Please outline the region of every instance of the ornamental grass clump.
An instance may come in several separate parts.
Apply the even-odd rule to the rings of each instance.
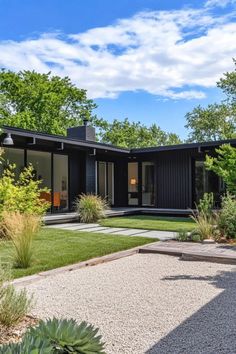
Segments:
[[[86,223],[93,223],[105,217],[105,212],[108,208],[108,204],[107,201],[99,196],[91,194],[82,194],[76,201],[75,206],[80,218],[80,221]]]
[[[5,325],[3,326],[9,327],[14,325],[21,321],[30,310],[33,304],[33,297],[28,297],[25,289],[18,291],[17,292],[13,285],[9,284],[9,282],[11,279],[11,275],[9,269],[5,269],[1,264],[0,266],[0,324]]]
[[[217,218],[216,214],[214,214],[213,210],[213,206],[214,202],[213,195],[212,193],[205,193],[202,199],[200,200],[198,205],[196,205],[196,212],[192,211],[192,215],[191,217],[196,224],[196,228],[192,231],[191,236],[199,236],[200,240],[202,241],[206,239],[215,239],[215,238],[217,234],[216,229],[217,231]]]
[[[31,264],[33,254],[32,243],[34,238],[39,231],[41,224],[41,220],[40,216],[29,214],[22,213],[18,212],[3,212],[2,217],[2,221],[1,225],[3,232],[7,238],[11,240],[14,247],[14,263],[15,267],[20,268],[28,268]]]

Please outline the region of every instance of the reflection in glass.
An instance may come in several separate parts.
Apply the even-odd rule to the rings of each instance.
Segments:
[[[145,206],[154,206],[155,204],[154,184],[154,163],[150,162],[143,162],[142,165],[142,205]]]
[[[114,203],[114,163],[110,162],[108,162],[107,165],[107,191],[108,203],[111,205],[115,204]]]
[[[107,163],[99,161],[101,162],[98,162],[98,191],[99,195],[103,198],[106,198],[107,194],[106,187],[106,164]]]
[[[128,205],[138,206],[138,163],[136,162],[132,162],[128,163]]]
[[[53,167],[54,171],[53,176],[53,206],[54,210],[61,211],[66,211],[68,208],[68,156],[66,155],[54,154],[53,159]]]
[[[205,165],[203,160],[198,160],[200,161],[195,161],[195,201],[197,204],[202,197],[203,197],[204,193],[208,193],[212,192],[214,196],[214,199],[217,206],[220,202],[220,198],[221,194],[224,190],[224,186],[221,180],[216,174],[211,171],[206,170]]]
[[[4,158],[3,164],[0,165],[1,173],[2,173],[5,168],[9,165],[15,164],[15,175],[17,180],[19,176],[22,171],[23,171],[24,167],[24,150],[22,149],[8,148],[4,148],[3,160]]]
[[[100,161],[97,163],[98,169],[97,174],[98,182],[97,187],[98,185],[98,194],[103,198],[107,198],[108,203],[111,205],[115,204],[114,203],[114,163],[112,162],[106,162]]]
[[[28,150],[27,151],[27,163],[32,165],[34,169],[34,175],[35,179],[43,181],[42,182],[40,186],[43,188],[46,187],[51,190],[51,153],[38,151]],[[45,201],[51,202],[51,191],[47,192],[42,192],[41,194],[41,198],[47,200]]]

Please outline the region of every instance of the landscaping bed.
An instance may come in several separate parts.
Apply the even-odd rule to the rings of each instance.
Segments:
[[[130,237],[105,234],[107,235],[100,234],[62,230],[47,228],[43,228],[38,235],[33,241],[33,261],[29,268],[22,269],[16,268],[12,268],[12,276],[16,278],[37,273],[41,271],[44,271],[79,262],[127,249],[153,242],[153,240],[149,238],[139,237]],[[0,241],[0,258],[3,263],[10,261],[12,252],[12,245],[10,241]]]
[[[101,220],[100,225],[108,227],[115,227],[134,228],[151,230],[170,231],[178,232],[181,231],[190,231],[194,229],[196,225],[194,221],[190,218],[182,217],[172,217],[140,215],[133,215],[135,216],[130,216],[114,217],[106,219]]]
[[[25,333],[28,328],[34,326],[38,323],[38,319],[34,317],[27,315],[21,321],[21,322],[13,326],[7,327],[0,324],[0,344],[12,343],[16,343],[20,341],[22,337]]]

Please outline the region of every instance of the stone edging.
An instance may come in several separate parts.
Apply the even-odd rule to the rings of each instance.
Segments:
[[[16,279],[11,282],[11,284],[16,285],[27,285],[35,282],[47,277],[56,275],[61,273],[68,272],[87,267],[88,266],[93,266],[107,262],[108,262],[129,256],[139,253],[139,249],[143,246],[138,246],[130,249],[117,252],[103,256],[94,258],[88,260],[73,264],[57,268],[32,275],[19,278]],[[151,243],[147,244],[149,245],[154,244],[155,242]]]

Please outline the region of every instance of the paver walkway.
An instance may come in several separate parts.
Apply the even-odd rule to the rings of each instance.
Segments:
[[[134,236],[147,237],[160,240],[163,241],[174,239],[176,238],[176,232],[164,231],[146,230],[142,229],[128,228],[123,228],[105,227],[98,225],[100,224],[93,223],[89,224],[83,223],[65,223],[63,224],[58,224],[47,226],[48,227],[53,228],[57,228],[66,230],[77,231],[89,232],[110,234],[115,235]]]
[[[200,260],[213,262],[233,264],[236,264],[236,246],[229,245],[225,244],[210,244],[198,243],[186,242],[168,241],[163,243],[157,242],[150,245],[141,246],[139,250],[140,253],[153,253],[166,254],[170,255],[179,256],[184,260]]]

